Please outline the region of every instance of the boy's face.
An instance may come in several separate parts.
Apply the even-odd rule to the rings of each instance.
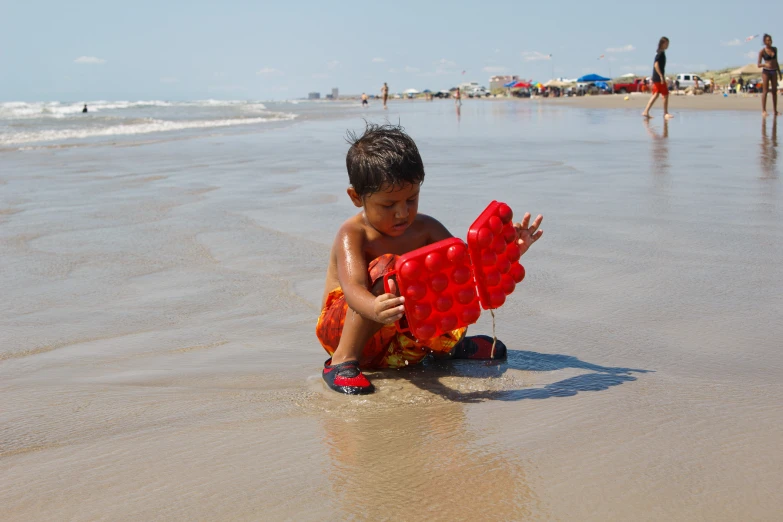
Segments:
[[[388,187],[384,186],[380,191],[363,196],[358,195],[352,187],[348,188],[348,193],[354,203],[358,207],[363,207],[367,221],[371,226],[384,235],[395,237],[401,236],[414,221],[417,214],[420,188],[420,184],[408,184],[401,186],[397,185]]]

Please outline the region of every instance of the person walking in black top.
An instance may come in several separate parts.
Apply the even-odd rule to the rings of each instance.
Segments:
[[[669,48],[669,39],[663,36],[659,41],[656,57],[655,58],[652,79],[653,86],[652,91],[653,93],[642,115],[645,118],[651,118],[649,112],[658,97],[662,96],[664,100],[664,118],[669,119],[673,117],[668,111],[669,91],[665,75],[666,57],[665,51]]]

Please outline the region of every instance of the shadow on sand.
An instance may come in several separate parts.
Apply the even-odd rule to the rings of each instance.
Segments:
[[[399,379],[407,380],[420,389],[435,393],[455,402],[473,403],[489,400],[514,401],[529,399],[543,399],[574,396],[581,392],[602,391],[637,379],[633,373],[647,373],[651,370],[601,366],[582,361],[572,356],[557,354],[546,354],[528,351],[509,350],[507,360],[501,361],[427,360],[422,367],[395,371],[384,371],[381,378],[390,380]],[[570,368],[586,370],[590,372],[539,387],[534,387],[512,390],[500,390],[462,391],[451,388],[443,384],[440,379],[444,377],[466,377],[482,379],[500,378],[508,369],[537,372],[557,371]]]

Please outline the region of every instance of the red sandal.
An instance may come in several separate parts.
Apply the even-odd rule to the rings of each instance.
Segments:
[[[346,361],[342,363],[334,365],[331,364],[331,358],[325,362],[322,377],[326,383],[332,390],[346,394],[352,395],[373,393],[375,389],[373,385],[362,373],[358,366],[358,361],[354,360]]]

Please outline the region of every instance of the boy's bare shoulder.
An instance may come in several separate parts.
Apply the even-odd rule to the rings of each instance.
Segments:
[[[354,241],[363,241],[367,236],[367,227],[361,213],[359,213],[347,219],[339,228],[335,237],[335,244],[343,243],[345,240]]]
[[[414,223],[420,231],[426,233],[429,237],[431,242],[435,242],[452,236],[446,227],[439,221],[435,218],[431,216],[423,214],[418,214]]]

